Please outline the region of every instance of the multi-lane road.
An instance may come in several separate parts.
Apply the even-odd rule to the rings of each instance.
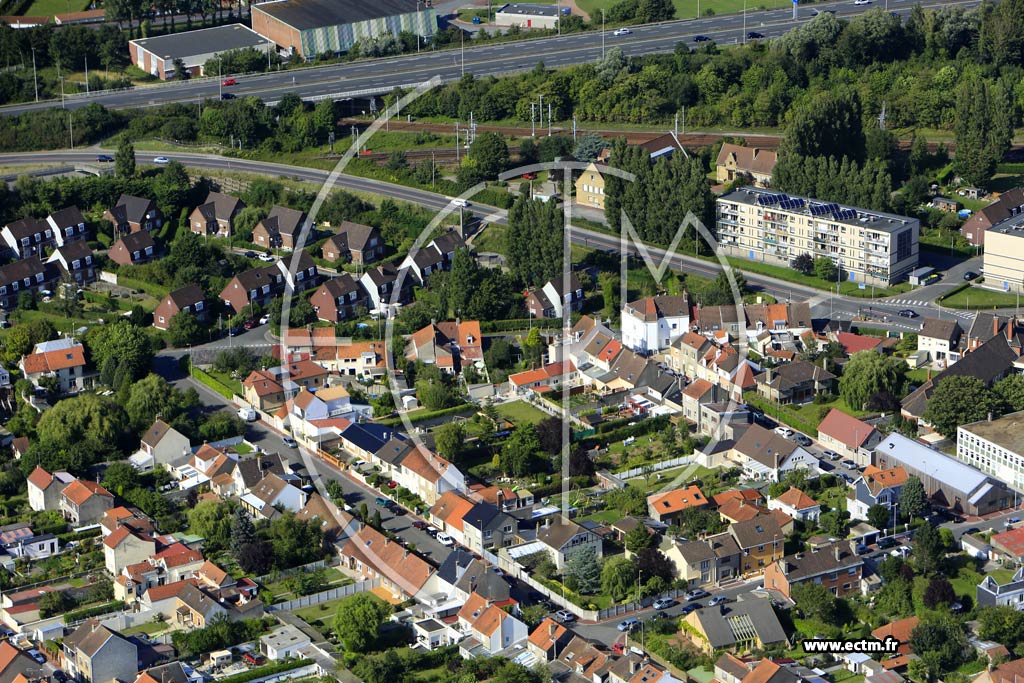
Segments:
[[[934,304],[934,299],[945,290],[958,283],[962,270],[981,270],[978,263],[968,262],[952,269],[944,282],[889,299],[868,300],[834,294],[752,273],[745,273],[746,281],[759,291],[770,295],[779,301],[810,301],[814,318],[850,320],[870,308],[878,317],[870,325],[901,331],[918,331],[921,319],[908,319],[897,316],[897,310],[910,307],[923,316],[943,317],[958,316],[964,323],[973,318],[972,314],[942,309]],[[189,166],[214,170],[229,170],[292,178],[317,183],[326,183],[330,173],[322,170],[258,161],[226,158],[215,155],[188,153],[173,153],[172,158]],[[450,198],[436,193],[377,180],[341,174],[334,181],[334,187],[386,196],[437,211],[450,207]],[[8,154],[0,154],[0,164],[77,164],[95,162],[98,149]],[[574,226],[570,238],[574,243],[611,252],[619,252],[620,238],[608,234]],[[713,278],[721,270],[718,264],[676,252],[667,260],[672,269]],[[474,204],[470,210],[486,221],[504,224],[507,213],[500,209]],[[665,257],[665,250],[650,246],[649,253],[656,263]],[[137,155],[140,165],[152,160],[141,151]]]
[[[796,20],[791,9],[761,11],[752,9],[744,13],[675,21],[634,27],[630,35],[614,36],[611,31],[590,31],[558,36],[423,52],[396,57],[244,76],[231,90],[236,96],[257,96],[267,101],[275,101],[288,92],[307,98],[336,95],[343,99],[347,93],[389,93],[396,87],[406,87],[425,82],[436,76],[445,81],[455,81],[465,73],[500,76],[532,69],[540,61],[550,68],[597,61],[608,48],[617,47],[627,56],[672,52],[679,42],[691,43],[695,35],[705,35],[722,45],[744,43],[748,31],[756,31],[767,39],[778,37],[794,26],[811,18],[814,12],[832,10],[839,16],[849,16],[871,9],[874,5],[854,5],[852,0],[827,2],[799,8]],[[87,96],[79,95],[65,98],[64,107],[81,107],[93,102],[116,108],[144,107],[218,97],[221,91],[219,79],[198,79],[189,81],[167,83]],[[43,101],[0,107],[0,113],[15,114],[60,106],[60,101]],[[879,4],[901,14],[907,14],[919,0],[874,0]],[[977,4],[977,0],[926,1],[924,7]]]

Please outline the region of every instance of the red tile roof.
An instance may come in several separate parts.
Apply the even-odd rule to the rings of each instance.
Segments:
[[[76,480],[63,489],[62,495],[69,500],[77,505],[81,505],[94,495],[103,496],[113,498],[112,494],[100,485],[98,483],[84,480]]]
[[[866,441],[874,430],[872,426],[834,407],[822,421],[818,428],[819,434],[823,434],[851,449],[857,449]]]
[[[697,486],[693,485],[689,487],[651,495],[647,499],[648,504],[660,515],[669,514],[693,507],[704,506],[709,502]]]
[[[83,366],[86,364],[84,356],[84,347],[80,344],[69,348],[30,354],[24,357],[23,362],[25,372],[29,375],[48,372],[54,372],[64,369]]]
[[[445,492],[430,510],[431,516],[442,521],[447,526],[459,531],[463,530],[463,517],[473,508],[474,503],[453,491]]]
[[[1019,527],[1014,529],[996,534],[991,537],[990,541],[993,545],[997,544],[1003,548],[1009,553],[1017,558],[1024,557],[1024,527]]]
[[[40,466],[37,465],[28,478],[28,482],[39,489],[44,490],[51,484],[54,478],[53,475],[48,472]]]
[[[844,351],[849,355],[862,351],[869,350],[875,350],[882,344],[882,339],[875,337],[870,337],[847,332],[840,332],[837,336],[838,343],[842,346]]]
[[[794,487],[790,487],[790,489],[775,499],[780,502],[798,511],[804,509],[819,505],[816,501],[802,491]]]

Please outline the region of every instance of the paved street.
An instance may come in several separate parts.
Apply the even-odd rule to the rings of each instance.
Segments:
[[[674,51],[678,42],[694,45],[693,36],[703,33],[722,45],[741,43],[749,31],[756,31],[768,38],[779,37],[792,27],[813,17],[813,12],[831,8],[843,18],[871,9],[874,5],[856,6],[848,0],[844,2],[827,2],[799,9],[798,18],[794,20],[790,8],[764,11],[750,9],[743,15],[726,15],[674,21],[634,27],[631,36],[614,36],[609,32],[593,31],[478,46],[468,44],[464,51],[457,49],[424,52],[396,57],[331,65],[306,69],[239,76],[237,85],[231,89],[238,96],[257,96],[269,102],[278,101],[285,93],[294,93],[304,98],[333,96],[344,99],[352,94],[389,93],[396,87],[409,87],[437,76],[446,82],[456,81],[466,72],[477,76],[502,75],[531,69],[541,60],[549,67],[571,65],[596,61],[607,48],[620,47],[626,57]],[[145,86],[129,90],[68,97],[64,106],[76,109],[94,102],[117,108],[154,106],[172,102],[195,102],[200,99],[220,97],[220,79],[207,78]],[[17,104],[0,108],[1,114],[15,114],[60,106],[60,100]],[[886,0],[877,4],[907,16],[917,0]],[[952,5],[973,6],[978,0],[948,0],[921,4],[926,8]]]

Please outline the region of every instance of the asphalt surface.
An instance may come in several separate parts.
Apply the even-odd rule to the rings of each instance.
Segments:
[[[875,315],[867,325],[898,331],[915,332],[920,329],[921,317],[958,317],[964,324],[974,318],[973,314],[941,308],[934,303],[935,298],[962,280],[962,272],[969,270],[981,272],[981,259],[976,257],[957,266],[939,283],[886,299],[869,300],[844,296],[751,273],[745,273],[746,281],[756,290],[769,294],[779,301],[809,301],[812,306],[812,317],[821,319],[850,320],[868,311]],[[240,171],[321,183],[328,181],[329,171],[266,162],[227,158],[213,155],[178,152],[164,155],[193,167]],[[356,176],[337,175],[333,187],[377,194],[412,203],[437,211],[452,209],[449,197],[428,191]],[[25,163],[96,163],[97,152],[113,154],[110,150],[91,149],[87,150],[0,154],[0,163],[14,164]],[[575,226],[570,237],[575,244],[616,252],[620,249],[619,237]],[[668,261],[673,269],[712,278],[721,270],[717,264],[676,252]],[[496,208],[472,204],[468,210],[487,222],[505,223],[507,212]],[[649,246],[649,253],[656,263],[665,257],[665,250]],[[899,317],[896,312],[908,307],[920,315],[913,319]],[[136,154],[140,165],[151,164],[153,157],[141,152]]]
[[[778,37],[794,26],[811,19],[815,11],[834,10],[837,16],[846,17],[872,9],[874,4],[855,6],[852,1],[819,4],[798,9],[798,19],[793,19],[791,9],[761,11],[750,8],[744,15],[727,15],[669,22],[633,27],[630,35],[614,36],[611,31],[591,31],[558,36],[411,54],[398,57],[238,77],[238,84],[228,89],[237,96],[257,96],[269,102],[278,101],[285,93],[294,93],[305,99],[333,95],[343,100],[357,93],[364,95],[389,93],[396,87],[408,87],[425,82],[436,76],[447,82],[457,80],[466,72],[476,76],[501,75],[530,70],[542,61],[548,68],[596,61],[607,48],[620,47],[626,56],[673,52],[679,42],[700,47],[692,41],[695,35],[705,35],[722,45],[744,43],[748,32],[756,31],[768,39]],[[142,107],[220,97],[220,78],[207,78],[139,87],[129,90],[65,98],[64,106],[75,108],[94,102],[117,108]],[[18,114],[62,105],[57,101],[15,104],[0,108],[0,114]],[[889,0],[877,3],[902,15],[907,15],[918,0]],[[923,3],[925,8],[951,5],[973,6],[978,0],[949,0]]]

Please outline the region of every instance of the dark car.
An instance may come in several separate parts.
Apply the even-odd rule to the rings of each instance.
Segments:
[[[429,527],[425,522],[418,520],[412,523],[413,527],[420,530],[425,530]]]
[[[763,39],[765,36],[759,32],[751,31],[747,33],[747,39],[752,40]]]
[[[236,95],[235,95],[231,93],[222,93],[219,97],[223,100],[231,100],[236,99]]]
[[[228,332],[231,337],[237,336],[243,333],[244,327],[239,326],[229,328]]]
[[[246,251],[243,255],[247,258],[257,258],[257,253],[253,251]]]
[[[970,281],[975,279],[978,277],[978,273],[972,271],[968,271],[964,273],[963,278],[966,281]]]
[[[706,42],[711,41],[711,38],[705,35],[698,35],[693,38],[694,43],[695,42]]]
[[[115,161],[112,156],[104,154],[97,155],[97,161],[107,163]]]
[[[900,317],[913,318],[918,317],[918,313],[911,309],[903,309],[897,312]]]
[[[878,548],[882,550],[888,549],[894,547],[899,544],[894,538],[890,537],[886,537],[879,540],[877,544]]]
[[[253,320],[249,320],[244,323],[243,326],[246,330],[250,330],[257,326],[258,326],[258,321]]]
[[[976,527],[972,527],[963,531],[963,535],[971,535],[976,534],[980,532],[980,529]]]
[[[681,611],[681,615],[686,615],[696,610],[701,608],[701,604],[696,602],[691,602],[684,606]]]

